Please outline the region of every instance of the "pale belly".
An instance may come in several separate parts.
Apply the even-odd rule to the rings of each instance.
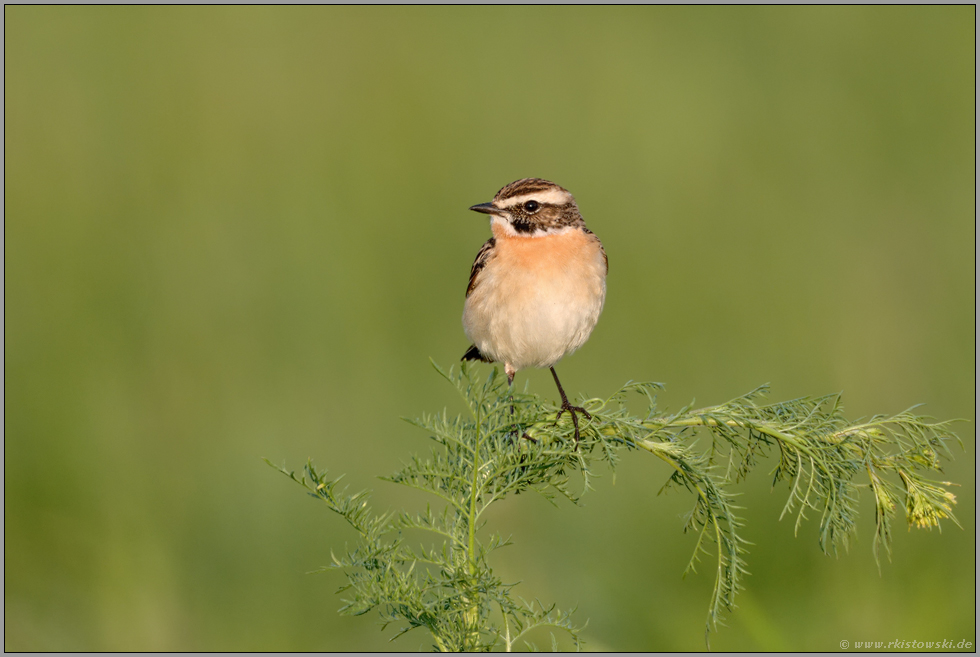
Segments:
[[[464,308],[463,323],[466,334],[482,353],[495,361],[508,364],[514,370],[550,367],[585,343],[597,322],[603,306],[605,293],[605,262],[596,243],[576,238],[551,258],[531,258],[519,248],[503,251],[483,271],[477,287],[468,297]]]

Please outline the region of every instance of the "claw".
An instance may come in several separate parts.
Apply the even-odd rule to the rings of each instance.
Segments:
[[[565,399],[561,408],[556,416],[556,423],[567,410],[572,418],[574,429],[574,433],[577,449],[577,445],[580,440],[580,434],[577,413],[580,413],[589,419],[593,419],[591,415],[585,408],[570,405]]]
[[[580,439],[578,420],[576,413],[581,413],[589,419],[592,419],[591,414],[583,408],[570,405],[566,395],[561,385],[554,367],[551,367],[550,369],[562,399],[562,406],[556,417],[556,424],[566,410],[571,415],[574,427],[574,432],[576,444],[576,450]]]

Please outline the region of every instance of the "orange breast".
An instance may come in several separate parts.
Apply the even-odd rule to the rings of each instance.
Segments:
[[[512,271],[532,272],[547,277],[558,275],[569,269],[591,269],[603,261],[598,241],[595,236],[578,229],[573,229],[563,233],[538,237],[517,237],[504,234],[500,231],[495,230],[497,266]]]

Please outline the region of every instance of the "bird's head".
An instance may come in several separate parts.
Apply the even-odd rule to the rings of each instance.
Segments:
[[[508,237],[538,237],[557,233],[573,227],[584,227],[584,223],[573,196],[567,190],[552,182],[536,178],[525,178],[506,185],[496,194],[493,201],[472,206],[471,210],[490,215],[495,234],[499,232]]]

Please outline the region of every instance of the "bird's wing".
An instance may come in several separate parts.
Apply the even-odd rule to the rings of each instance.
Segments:
[[[478,253],[472,266],[468,286],[466,292],[467,298],[475,288],[477,276],[490,260],[493,256],[493,248],[495,244],[495,238],[490,238],[483,246]]]
[[[603,257],[605,263],[606,273],[608,274],[609,265],[608,264],[608,257],[601,242],[598,237],[592,231],[585,227],[585,232],[590,235],[591,235],[598,245],[601,253]]]

